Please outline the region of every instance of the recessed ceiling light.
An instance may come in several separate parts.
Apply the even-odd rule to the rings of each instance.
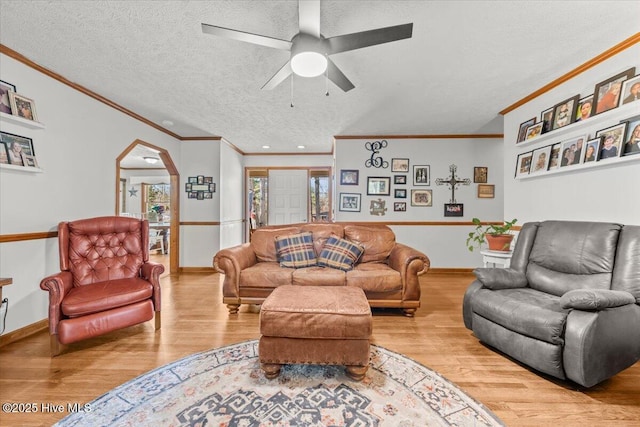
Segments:
[[[156,164],[159,160],[158,158],[154,157],[143,157],[144,161],[150,164]]]
[[[268,145],[263,145],[262,148],[264,149],[268,149],[271,147]]]
[[[163,120],[162,123],[162,125],[169,127],[170,127],[174,126],[174,122],[170,120]]]
[[[304,149],[306,148],[305,145],[298,145],[297,148],[300,149]]]

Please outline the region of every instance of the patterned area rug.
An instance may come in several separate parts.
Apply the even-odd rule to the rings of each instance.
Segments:
[[[370,366],[365,379],[359,383],[348,378],[341,366],[289,365],[283,367],[279,378],[272,380],[265,379],[258,362],[258,342],[253,340],[192,355],[144,374],[114,389],[91,402],[92,411],[88,413],[77,413],[67,416],[55,425],[60,427],[81,426],[277,426],[403,426],[500,426],[504,425],[494,414],[435,372],[408,358],[372,344]]]

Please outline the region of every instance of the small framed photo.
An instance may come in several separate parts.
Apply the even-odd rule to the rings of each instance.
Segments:
[[[24,166],[29,167],[38,167],[38,164],[36,158],[32,155],[28,155],[23,153],[22,157]]]
[[[9,164],[7,147],[5,143],[4,142],[0,142],[0,164]]]
[[[202,191],[198,191],[197,194],[197,200],[204,200],[204,192]]]
[[[15,85],[9,83],[4,81],[0,80],[0,111],[7,114],[11,114],[12,112],[11,108],[11,104],[9,96],[9,92],[16,92],[16,88]]]
[[[9,164],[21,166],[25,166],[25,156],[32,156],[35,162],[35,154],[32,139],[18,135],[0,131],[0,142],[4,143],[6,147]]]
[[[411,189],[411,206],[415,206],[432,207],[432,190],[422,189]]]
[[[640,116],[636,116],[627,120],[627,126],[626,135],[624,141],[623,156],[631,155],[640,154]]]
[[[407,198],[407,190],[405,189],[395,189],[394,192],[394,197],[397,198]]]
[[[516,143],[518,143],[524,141],[525,139],[526,132],[528,127],[532,125],[536,122],[536,118],[534,117],[520,124],[519,130]]]
[[[551,146],[550,157],[549,161],[548,170],[552,170],[558,168],[560,164],[560,157],[561,143],[556,143]]]
[[[620,106],[628,103],[640,100],[640,75],[625,80],[622,85]]]
[[[477,193],[477,197],[480,198],[494,198],[495,196],[495,186],[491,184],[479,184],[478,186]]]
[[[528,175],[530,170],[533,155],[533,151],[529,152],[518,154],[516,168],[516,172],[515,176],[520,177],[526,175]]]
[[[546,133],[550,131],[552,126],[553,113],[554,109],[553,107],[550,108],[541,112],[540,120],[543,125],[542,128],[542,134]]]
[[[530,174],[534,174],[543,172],[547,172],[550,157],[551,145],[544,147],[540,148],[533,151],[532,164]]]
[[[189,193],[188,194],[188,198],[191,199],[197,199],[198,197],[198,192],[193,191]]]
[[[203,192],[204,196],[204,199],[212,199],[213,193],[211,192]]]
[[[552,126],[552,130],[558,129],[574,122],[576,114],[577,107],[579,100],[579,95],[576,95],[555,105],[554,109]]]
[[[622,144],[626,131],[627,126],[627,122],[625,122],[612,126],[608,128],[602,129],[596,132],[596,137],[601,137],[602,141],[598,161],[610,158],[620,157],[620,155]]]
[[[190,182],[186,183],[185,184],[185,192],[187,192],[187,193],[192,191],[192,183],[188,183]]]
[[[594,93],[595,115],[617,107],[619,103],[622,90],[622,86],[623,82],[633,77],[635,73],[635,67],[633,67],[596,84],[594,89]]]
[[[339,210],[347,212],[360,212],[361,208],[361,194],[357,193],[340,193],[339,204]]]
[[[413,184],[417,186],[421,185],[422,186],[430,186],[430,165],[413,165]]]
[[[367,195],[386,195],[386,196],[390,195],[390,177],[367,177]]]
[[[205,184],[209,183],[213,183],[213,177],[204,177],[203,183]]]
[[[407,158],[392,158],[391,167],[391,172],[408,172],[409,170],[409,159]]]
[[[197,184],[198,182],[198,178],[196,177],[188,177],[188,182],[193,184]]]
[[[197,175],[197,184],[202,185],[204,184],[204,177],[203,175],[199,175],[198,177]]]
[[[407,208],[407,206],[406,202],[394,202],[394,211],[397,212],[406,212]]]
[[[37,121],[37,115],[35,109],[35,105],[34,101],[30,99],[18,94],[15,92],[9,92],[9,99],[11,104],[11,108],[12,114],[30,120]]]
[[[542,134],[543,123],[539,122],[528,127],[525,136],[525,140],[527,140],[532,139]]]
[[[560,167],[563,167],[575,165],[582,163],[584,152],[586,138],[586,134],[585,136],[581,136],[562,142],[560,163]]]
[[[209,191],[207,192],[211,193],[215,193],[216,191],[216,183],[209,183]]]
[[[578,102],[578,106],[576,112],[575,122],[582,121],[586,120],[586,119],[590,118],[593,112],[593,94],[582,98]]]
[[[340,184],[343,185],[358,185],[359,181],[359,170],[341,170],[340,173]]]
[[[487,183],[488,177],[488,168],[486,167],[474,167],[474,183]]]
[[[462,217],[463,215],[463,204],[459,203],[450,203],[444,205],[444,216],[447,217]]]
[[[593,162],[597,161],[598,155],[600,148],[601,142],[601,138],[595,138],[587,141],[583,163]]]
[[[407,184],[407,175],[394,175],[394,184],[401,184],[399,185]]]

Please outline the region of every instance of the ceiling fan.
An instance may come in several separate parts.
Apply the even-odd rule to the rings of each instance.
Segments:
[[[329,56],[338,53],[395,41],[412,37],[412,23],[381,28],[327,38],[323,37],[320,32],[320,0],[299,0],[298,6],[299,16],[299,32],[289,41],[269,37],[202,23],[202,29],[204,33],[292,52],[290,59],[261,89],[265,90],[272,90],[293,73],[305,77],[313,77],[318,76],[326,72],[328,78],[345,92],[349,91],[355,87],[351,81],[342,73]]]

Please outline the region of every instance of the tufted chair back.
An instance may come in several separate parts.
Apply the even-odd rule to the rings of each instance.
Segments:
[[[72,274],[74,287],[113,280],[138,277],[140,273],[140,268],[149,258],[148,231],[148,220],[141,221],[135,218],[109,216],[60,223],[58,227],[59,238],[60,264],[61,271],[68,271]]]

